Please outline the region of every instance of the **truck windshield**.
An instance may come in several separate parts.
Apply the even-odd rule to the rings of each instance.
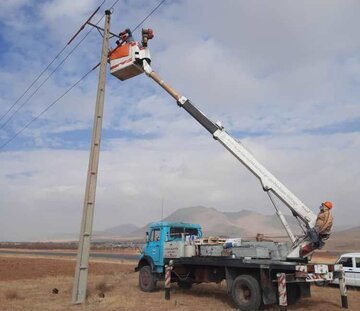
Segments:
[[[183,233],[185,236],[190,235],[197,236],[198,234],[198,229],[194,228],[193,228],[173,227],[171,228],[170,229],[170,238],[173,239],[181,238]]]

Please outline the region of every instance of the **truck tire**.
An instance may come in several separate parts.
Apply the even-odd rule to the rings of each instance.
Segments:
[[[288,284],[287,285],[287,301],[288,305],[293,305],[297,303],[300,300],[301,296],[301,291],[299,286],[295,283],[290,283]]]
[[[192,288],[192,283],[188,281],[178,281],[177,283],[179,287],[180,288],[186,290],[188,290]]]
[[[253,276],[249,275],[240,275],[234,279],[231,289],[231,296],[234,302],[239,309],[243,311],[251,311],[258,310],[261,304],[262,300],[261,292],[259,284],[257,280]]]
[[[151,292],[155,290],[156,286],[157,279],[155,274],[153,272],[152,274],[151,267],[147,265],[142,267],[141,268],[139,272],[139,286],[142,291],[147,292]]]

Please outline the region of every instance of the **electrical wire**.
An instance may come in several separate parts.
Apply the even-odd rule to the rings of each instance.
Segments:
[[[50,67],[61,55],[65,50],[71,42],[70,40],[58,53],[51,61],[37,76],[33,81],[25,90],[20,96],[8,109],[0,118],[0,122],[16,105],[26,94],[42,76]],[[99,8],[104,4],[106,0],[103,0],[99,7]]]
[[[63,93],[55,100],[44,109],[35,117],[24,126],[9,139],[4,144],[0,145],[0,149],[2,149],[12,141],[27,128],[34,122],[38,119],[53,106],[58,102],[67,94],[74,88],[83,80],[93,71],[99,66],[95,66],[84,75],[75,83]]]
[[[0,126],[0,130],[4,128],[19,110],[23,108],[33,97],[40,89],[50,78],[63,64],[74,52],[90,34],[94,28],[92,27],[83,37],[67,55],[63,59],[50,73],[34,91],[30,95],[18,108],[14,110],[12,114],[10,114],[9,118]],[[99,24],[102,19],[103,19],[104,15],[99,19],[95,25]]]
[[[119,1],[120,0],[116,0],[112,5],[110,8],[110,10],[114,8],[117,4]]]
[[[69,88],[59,97],[49,105],[30,121],[17,132],[8,140],[4,144],[0,145],[0,150],[4,148],[34,122],[38,119],[47,111],[58,102],[76,86],[83,80],[93,71],[101,64],[98,64],[90,70],[74,84]],[[40,87],[41,87],[66,59],[70,56],[77,47],[81,44],[94,28],[92,27],[74,48],[68,54],[65,58],[51,73]],[[138,28],[158,9],[166,0],[162,0],[133,30],[134,32]],[[116,0],[113,4],[110,9],[113,9],[120,0]],[[96,25],[103,19],[105,15],[104,15],[97,21]],[[39,88],[30,96],[32,97]],[[5,124],[10,120],[8,119]],[[16,113],[20,109],[17,109]],[[20,108],[24,105],[23,104]]]
[[[60,51],[46,67],[35,79],[26,89],[21,95],[0,118],[0,122],[12,109],[25,95],[31,88],[41,77],[55,61],[63,52],[67,47],[68,45],[67,43]]]
[[[162,0],[147,16],[131,31],[134,32],[150,17],[166,0]]]

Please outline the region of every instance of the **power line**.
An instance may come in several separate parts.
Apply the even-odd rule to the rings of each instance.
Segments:
[[[49,68],[60,56],[72,41],[71,39],[58,53],[51,61],[41,72],[25,90],[20,96],[8,109],[0,118],[0,121],[9,113],[24,96]],[[103,0],[101,4],[99,6],[97,10],[98,11],[103,4],[104,4],[106,0]]]
[[[119,1],[120,0],[116,0],[110,8],[110,10],[114,8],[117,4]]]
[[[132,32],[136,31],[153,13],[167,0],[163,0],[147,15],[132,31]]]
[[[75,83],[63,93],[55,100],[43,110],[35,117],[24,126],[9,139],[4,144],[0,145],[0,149],[2,149],[12,141],[27,128],[34,122],[38,119],[53,106],[58,102],[75,87],[83,80],[93,71],[99,66],[95,66],[84,75]]]
[[[8,140],[4,144],[0,145],[0,150],[4,148],[34,122],[38,119],[47,111],[59,101],[76,86],[90,74],[94,70],[98,67],[100,63],[94,67],[68,89],[59,97],[49,105],[35,117],[17,132]],[[90,33],[93,29],[92,27],[75,47],[71,50],[62,62],[54,69],[43,83],[32,94],[30,98],[34,95],[37,91],[50,77],[61,65],[73,52],[85,39]],[[138,28],[158,9],[166,0],[162,0],[135,28],[132,30],[134,31]],[[113,4],[110,9],[113,9],[120,0],[116,0]],[[98,21],[95,25],[96,25],[103,19],[105,15],[103,15]],[[5,123],[1,128],[9,122],[9,118]],[[15,113],[24,105],[24,103],[20,108],[15,111]],[[11,114],[10,118],[13,116]],[[29,99],[25,102],[28,102]],[[103,3],[106,1],[104,0]]]
[[[3,129],[9,122],[19,110],[27,104],[39,90],[50,78],[62,65],[73,53],[89,35],[93,29],[92,27],[84,36],[75,46],[66,56],[50,73],[46,78],[30,95],[16,110],[14,110],[7,120],[0,126],[0,129]],[[97,22],[96,26],[100,21],[101,21],[103,17]]]
[[[0,118],[0,122],[12,109],[25,95],[31,88],[40,78],[55,61],[63,52],[66,48],[68,45],[66,44],[60,51],[46,67],[36,78],[26,89],[21,95]]]

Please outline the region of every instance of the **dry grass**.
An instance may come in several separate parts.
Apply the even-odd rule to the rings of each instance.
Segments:
[[[19,299],[23,299],[23,297],[19,295],[18,291],[14,289],[9,289],[5,291],[4,295],[6,299],[10,300]]]
[[[330,254],[326,252],[318,251],[312,256],[311,261],[313,263],[322,263],[333,264],[337,260],[338,256],[337,254]]]
[[[24,265],[24,269],[29,269],[35,272],[36,279],[30,275],[20,280],[17,275],[23,273],[16,262],[24,259],[12,257],[12,262],[8,260],[3,270],[8,270],[15,266],[20,270],[13,271],[13,279],[9,278],[4,282],[0,271],[0,311],[36,310],[47,311],[95,311],[150,310],[158,311],[169,310],[197,310],[201,311],[224,310],[236,310],[227,294],[224,282],[218,285],[210,284],[196,285],[190,290],[183,290],[174,285],[172,289],[170,302],[164,299],[163,283],[159,283],[156,291],[152,293],[145,293],[140,291],[137,284],[138,276],[133,270],[134,264],[112,264],[106,263],[92,264],[93,270],[90,269],[88,298],[84,304],[75,306],[70,303],[73,283],[73,275],[68,273],[61,275],[61,270],[55,276],[50,269],[48,274],[44,273],[39,274],[36,270],[39,263],[46,266],[46,262],[32,259],[31,265]],[[331,311],[340,310],[340,294],[338,288],[324,288],[312,287],[312,297],[302,300],[295,306],[291,306],[287,310],[310,311],[308,310]],[[349,290],[349,300],[350,310],[360,310],[360,291]],[[76,261],[62,260],[56,259],[57,266],[67,272],[66,266],[70,267],[72,272]],[[23,295],[23,299],[6,299],[4,293],[14,288]],[[99,297],[99,292],[111,285],[111,290],[106,292],[104,297]],[[59,294],[55,295],[51,292],[54,287],[59,288]],[[278,310],[276,307],[266,308],[266,311]],[[55,264],[48,258],[50,268]]]
[[[114,286],[111,284],[106,280],[102,280],[98,282],[95,285],[95,289],[103,293],[110,292],[113,288]]]

